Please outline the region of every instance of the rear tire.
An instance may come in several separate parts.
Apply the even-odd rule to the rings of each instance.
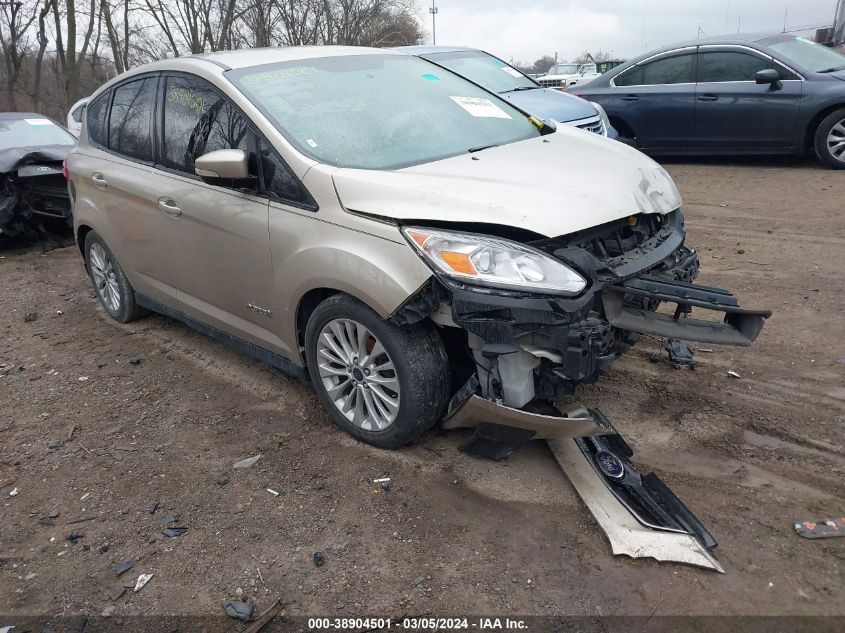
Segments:
[[[349,295],[337,294],[320,303],[310,316],[305,333],[305,354],[311,379],[320,400],[334,422],[357,439],[380,448],[393,449],[412,441],[440,420],[445,412],[449,397],[450,375],[448,360],[442,341],[433,323],[425,320],[410,327],[401,327],[383,319],[369,307]]]
[[[814,149],[819,158],[829,166],[835,169],[845,169],[845,107],[831,113],[820,122],[814,137]]]
[[[145,315],[147,311],[136,304],[134,291],[118,261],[100,236],[95,231],[91,231],[85,236],[84,251],[85,264],[96,295],[102,307],[111,317],[120,322],[127,323]]]

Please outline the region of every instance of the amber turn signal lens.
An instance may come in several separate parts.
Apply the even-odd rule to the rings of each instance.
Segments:
[[[473,275],[477,275],[477,271],[471,261],[467,254],[449,251],[442,251],[440,255],[444,262],[450,266],[453,271],[464,274]]]

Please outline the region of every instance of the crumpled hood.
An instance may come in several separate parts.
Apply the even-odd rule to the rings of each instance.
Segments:
[[[520,108],[532,114],[545,121],[552,119],[562,122],[568,122],[598,116],[598,111],[591,103],[581,98],[560,91],[547,88],[537,88],[537,89],[503,93],[498,96],[511,102]]]
[[[63,161],[74,146],[68,145],[50,145],[48,146],[18,147],[0,150],[0,174],[8,173],[22,166],[37,163],[54,163]]]
[[[496,224],[521,228],[549,237],[564,235],[638,213],[667,213],[681,206],[680,194],[666,171],[642,153],[621,143],[568,126],[559,126],[557,132],[545,136],[395,171],[386,171],[340,168],[332,174],[341,203],[349,210],[420,223],[430,220],[454,222],[457,228],[466,223]]]

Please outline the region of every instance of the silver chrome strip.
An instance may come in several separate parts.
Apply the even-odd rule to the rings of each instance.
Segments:
[[[686,82],[674,84],[639,84],[628,86],[617,86],[615,80],[635,68],[650,61],[663,57],[695,50],[696,52],[702,49],[744,49],[769,60],[779,65],[798,76],[800,81],[804,81],[807,79],[798,71],[770,55],[764,52],[749,46],[736,44],[710,44],[691,47],[685,47],[655,54],[642,60],[623,72],[611,78],[610,82],[610,86],[614,88],[630,88],[650,86],[664,86],[696,85],[698,82]],[[728,82],[700,82],[701,83],[730,83]],[[796,80],[783,79],[780,81],[794,81]]]

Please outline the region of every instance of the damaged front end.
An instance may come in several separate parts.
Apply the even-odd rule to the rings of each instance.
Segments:
[[[610,539],[614,553],[683,562],[723,571],[711,552],[717,543],[698,520],[655,474],[641,475],[630,462],[633,451],[599,411],[580,408],[562,412],[553,403],[574,393],[576,384],[593,381],[644,333],[679,340],[743,346],[753,343],[771,312],[742,309],[730,291],[693,284],[700,268],[696,253],[684,245],[685,233],[680,209],[666,214],[639,214],[563,237],[525,241],[525,245],[561,263],[584,278],[583,290],[576,293],[536,292],[473,284],[455,276],[439,274],[393,318],[406,324],[428,317],[440,325],[448,342],[465,340],[466,381],[453,397],[444,424],[445,428],[473,427],[474,435],[460,448],[471,455],[500,459],[532,439],[546,439],[560,464]],[[703,312],[717,313],[719,320],[702,319]],[[413,240],[424,233],[406,230]]]
[[[572,295],[515,290],[475,285],[447,275],[437,275],[432,284],[405,306],[394,318],[410,322],[427,315],[443,327],[455,327],[467,333],[467,345],[475,361],[481,393],[485,398],[518,409],[535,399],[550,401],[572,394],[577,383],[592,382],[617,358],[631,348],[643,333],[683,340],[728,345],[751,345],[771,311],[742,309],[729,291],[692,284],[700,269],[696,253],[684,245],[685,233],[680,209],[667,214],[639,214],[567,236],[529,241],[526,245],[568,266],[587,281],[582,292]],[[720,321],[699,319],[698,312],[713,311],[722,317]]]
[[[30,151],[11,150],[4,152],[0,161],[2,168],[0,175],[0,237],[26,236],[39,238],[57,232],[62,232],[72,225],[71,201],[63,172],[62,162],[67,153],[66,147],[55,150],[45,149]]]

